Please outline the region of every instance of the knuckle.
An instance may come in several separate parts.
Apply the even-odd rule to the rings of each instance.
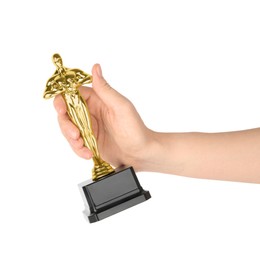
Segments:
[[[108,82],[105,82],[103,86],[103,88],[108,89],[106,90],[111,90],[112,88]]]

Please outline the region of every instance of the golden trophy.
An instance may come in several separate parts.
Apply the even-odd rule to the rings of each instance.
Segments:
[[[92,76],[79,69],[71,69],[63,66],[62,57],[58,54],[53,54],[53,62],[56,67],[54,74],[47,82],[43,97],[47,99],[51,98],[57,95],[61,94],[67,106],[67,112],[71,120],[78,128],[85,145],[93,154],[94,167],[92,171],[92,180],[79,184],[81,193],[85,202],[86,208],[84,212],[86,216],[89,214],[88,219],[90,223],[98,221],[121,211],[144,201],[151,197],[149,191],[143,190],[132,167],[120,167],[115,169],[101,158],[98,148],[96,139],[93,133],[89,111],[86,103],[80,94],[79,87],[88,84],[92,82]]]

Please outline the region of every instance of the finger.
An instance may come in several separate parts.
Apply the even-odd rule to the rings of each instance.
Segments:
[[[79,91],[84,100],[88,100],[91,95],[93,91],[92,88],[81,86],[79,87]]]
[[[72,149],[76,154],[82,158],[87,159],[91,159],[93,155],[91,151],[86,147],[85,148],[83,140],[81,137],[77,140],[71,139],[69,140],[69,144],[70,144]]]
[[[66,114],[67,110],[65,102],[61,95],[57,95],[54,99],[53,103],[55,108],[57,112],[57,113],[62,115]]]
[[[77,139],[70,139],[68,140],[71,146],[74,150],[80,149],[84,147],[84,143],[82,138],[80,137]]]
[[[80,135],[79,129],[72,123],[67,114],[63,114],[65,115],[60,115],[58,116],[58,120],[61,131],[67,140],[73,139],[75,140],[79,139]]]
[[[91,151],[86,147],[84,145],[83,140],[80,136],[80,133],[78,129],[70,120],[67,114],[63,115],[61,115],[58,117],[58,121],[62,132],[65,138],[66,138],[70,145],[73,151],[80,157],[86,159],[91,159],[93,155]]]
[[[82,147],[84,148],[78,149],[75,151],[74,152],[80,157],[84,159],[88,159],[87,160],[92,158],[93,156],[91,152],[92,151],[89,151],[86,147]]]
[[[95,64],[92,69],[93,81],[92,86],[96,94],[107,104],[112,105],[116,105],[118,102],[119,101],[124,98],[123,96],[111,87],[103,77],[101,68],[99,64]]]

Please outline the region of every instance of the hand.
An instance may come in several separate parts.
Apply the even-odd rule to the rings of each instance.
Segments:
[[[97,64],[93,66],[92,73],[93,79],[92,88],[86,87],[80,87],[80,93],[87,103],[91,117],[94,134],[97,140],[100,153],[102,158],[116,167],[123,165],[129,165],[134,166],[137,171],[142,169],[142,161],[147,156],[146,149],[152,142],[152,131],[147,128],[131,102],[111,87],[103,77],[100,65]],[[54,105],[58,113],[58,120],[62,132],[76,154],[83,158],[88,159],[92,157],[91,151],[83,145],[83,140],[80,136],[80,133],[76,126],[71,122],[67,114],[65,103],[61,95],[57,95],[54,101]]]

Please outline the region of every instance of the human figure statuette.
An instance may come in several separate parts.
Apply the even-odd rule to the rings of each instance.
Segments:
[[[92,130],[92,127],[90,115],[87,105],[85,101],[80,94],[78,88],[83,85],[88,84],[92,82],[92,76],[78,69],[72,69],[64,67],[61,56],[58,54],[53,54],[53,62],[56,66],[56,70],[51,78],[47,82],[43,97],[47,99],[51,98],[57,95],[61,94],[66,104],[67,108],[67,112],[69,116],[72,121],[78,128],[83,139],[85,145],[93,154],[94,167],[92,171],[92,180],[97,180],[108,174],[113,172],[114,170],[110,164],[106,162],[102,159],[98,150],[97,142]]]

